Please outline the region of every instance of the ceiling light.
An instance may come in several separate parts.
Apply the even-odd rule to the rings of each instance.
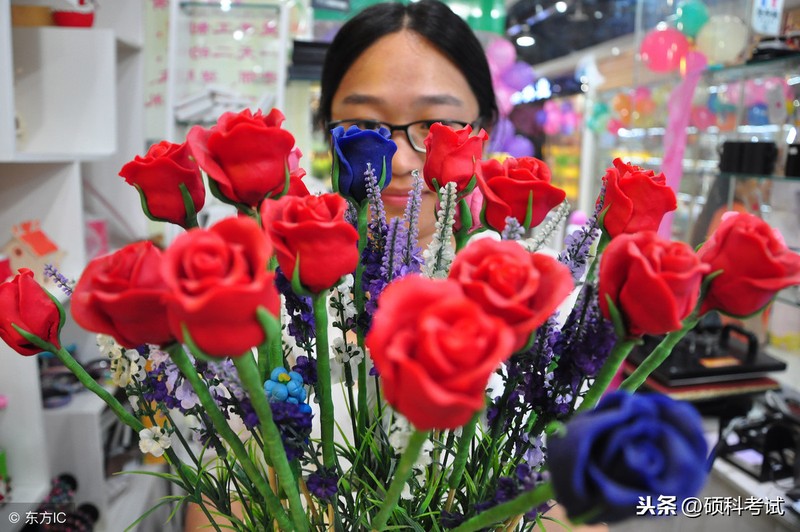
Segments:
[[[529,35],[520,35],[516,40],[516,45],[523,47],[527,47],[531,46],[535,44],[535,40],[533,36]]]
[[[555,9],[560,13],[565,13],[568,7],[566,2],[564,1],[559,1],[555,3]]]

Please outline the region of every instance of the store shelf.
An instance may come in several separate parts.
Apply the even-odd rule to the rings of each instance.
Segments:
[[[95,29],[43,27],[39,28],[16,28],[12,29],[14,109],[23,126],[23,134],[15,143],[11,160],[61,160],[70,155],[74,158],[95,158],[112,154],[116,148],[115,36],[112,30]]]

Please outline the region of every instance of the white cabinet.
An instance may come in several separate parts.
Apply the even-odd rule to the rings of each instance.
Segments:
[[[42,229],[65,253],[59,270],[70,279],[78,278],[87,261],[84,222],[86,214],[108,218],[110,232],[118,225],[124,241],[146,237],[148,224],[140,208],[138,194],[117,175],[122,164],[145,151],[142,118],[142,34],[143,2],[139,0],[120,0],[98,8],[94,28],[11,27],[10,0],[0,0],[0,246],[11,236],[12,227],[23,220],[40,219]],[[99,425],[90,433],[77,434],[67,427],[99,416],[73,417],[42,410],[36,357],[21,357],[3,344],[0,348],[0,393],[9,397],[8,407],[0,412],[0,446],[6,451],[14,503],[27,503],[34,507],[50,489],[50,479],[66,469],[49,458],[48,446],[66,456],[75,456],[74,468],[90,463],[82,473],[94,479],[102,469],[102,458],[90,455],[85,439],[99,439]],[[88,345],[86,332],[71,330],[69,340]],[[8,523],[8,511],[22,512],[20,506],[8,506],[0,510],[0,523]],[[85,490],[105,489],[89,479]],[[96,358],[96,353],[84,353],[82,359]]]

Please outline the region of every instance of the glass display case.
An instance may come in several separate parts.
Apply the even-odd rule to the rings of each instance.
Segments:
[[[167,139],[182,141],[190,126],[196,124],[211,125],[226,111],[238,112],[246,108],[268,110],[283,107],[286,82],[288,33],[289,28],[288,3],[279,1],[263,3],[197,2],[173,0],[170,5],[166,106],[168,114],[167,125]]]

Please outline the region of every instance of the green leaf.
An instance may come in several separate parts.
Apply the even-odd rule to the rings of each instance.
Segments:
[[[186,214],[184,228],[198,227],[196,207],[187,187],[183,182],[179,186]]]

